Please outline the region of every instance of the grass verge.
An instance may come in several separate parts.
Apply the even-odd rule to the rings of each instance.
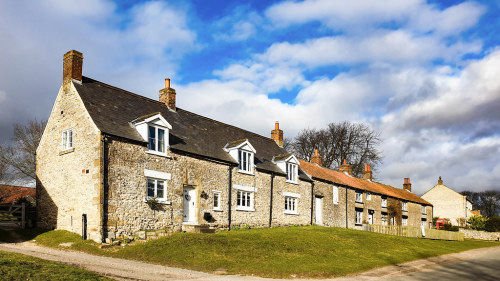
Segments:
[[[314,226],[296,227],[224,231],[212,234],[179,233],[153,241],[122,247],[114,247],[106,249],[99,249],[96,243],[81,240],[79,235],[64,231],[52,231],[41,234],[35,238],[38,244],[56,248],[60,243],[71,242],[75,243],[69,248],[95,254],[116,257],[210,272],[220,268],[227,269],[229,274],[255,275],[264,277],[283,278],[297,277],[308,278],[336,277],[368,270],[373,268],[401,263],[413,260],[484,247],[499,246],[499,243],[467,240],[462,242],[454,241],[442,241],[392,236],[341,228],[330,228]]]
[[[29,256],[19,254],[0,251],[0,275],[2,280],[113,280],[88,271],[60,263],[45,260]]]

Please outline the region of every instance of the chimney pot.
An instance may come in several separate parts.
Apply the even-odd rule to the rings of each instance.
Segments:
[[[166,77],[165,82],[165,88],[160,90],[159,93],[159,101],[165,104],[170,110],[175,111],[176,111],[176,93],[175,89],[171,88],[170,85],[170,79]]]
[[[352,166],[349,164],[348,164],[346,159],[344,159],[343,162],[343,164],[339,166],[339,172],[345,172],[350,175],[352,175]]]
[[[322,157],[319,153],[319,150],[317,149],[316,148],[314,154],[311,158],[311,163],[314,163],[320,166],[322,166]]]
[[[347,161],[344,157],[343,164],[346,165],[347,163]]]
[[[283,147],[283,132],[280,128],[279,130],[279,123],[277,120],[275,123],[275,130],[272,130],[271,133],[271,138],[279,145],[277,146]]]
[[[441,175],[438,180],[438,185],[443,185],[443,181],[441,177]]]
[[[363,179],[372,180],[372,176],[371,165],[369,164],[365,164],[365,169],[363,173]]]

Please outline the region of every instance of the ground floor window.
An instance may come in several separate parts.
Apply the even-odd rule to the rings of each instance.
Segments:
[[[395,217],[392,217],[391,220],[391,225],[396,225],[396,221]]]
[[[388,215],[385,213],[386,214],[382,213],[381,218],[381,224],[383,225],[387,225],[388,223]]]
[[[288,214],[297,214],[297,207],[298,199],[294,197],[285,197],[285,213]]]
[[[374,223],[374,220],[373,215],[374,211],[373,210],[369,210],[368,213],[368,222],[370,225]]]
[[[147,178],[147,197],[150,198],[156,198],[160,201],[162,201],[166,200],[166,194],[165,181],[159,179]]]
[[[402,217],[402,226],[407,226],[407,224],[408,218],[406,217]]]
[[[356,209],[356,225],[360,225],[362,224],[362,220],[363,212],[361,209]]]
[[[221,192],[219,191],[213,191],[213,209],[216,210],[221,210]]]
[[[253,192],[243,191],[244,190],[239,190],[237,194],[237,209],[242,210],[253,210]]]

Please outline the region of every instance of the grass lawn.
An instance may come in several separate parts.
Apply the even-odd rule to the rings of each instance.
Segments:
[[[29,256],[19,254],[0,251],[0,275],[2,280],[112,280],[91,272],[60,263],[45,260]]]
[[[387,265],[391,265],[408,261],[483,247],[500,246],[500,243],[476,241],[442,241],[392,236],[341,228],[332,228],[313,226],[291,227],[225,231],[212,234],[179,233],[153,241],[122,247],[99,249],[96,243],[81,240],[79,235],[63,231],[52,231],[41,234],[34,238],[39,244],[51,247],[56,247],[63,242],[75,242],[70,248],[95,254],[136,260],[209,272],[222,268],[227,269],[229,274],[257,275],[265,277],[288,278],[292,275],[305,278],[336,277]]]

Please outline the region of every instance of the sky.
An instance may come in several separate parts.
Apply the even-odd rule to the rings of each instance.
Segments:
[[[332,121],[365,122],[381,134],[384,159],[376,176],[379,181],[402,188],[403,178],[410,177],[414,193],[422,194],[436,184],[440,175],[446,185],[458,191],[500,189],[500,9],[500,1],[351,0],[257,1],[219,1],[207,0],[173,1],[50,0],[32,1],[0,1],[0,142],[8,142],[12,135],[12,125],[34,119],[47,120],[62,81],[62,56],[73,48],[84,54],[83,75],[155,99],[168,76],[176,90],[178,107],[267,136],[277,120],[286,137],[292,138],[304,128],[323,128]]]

